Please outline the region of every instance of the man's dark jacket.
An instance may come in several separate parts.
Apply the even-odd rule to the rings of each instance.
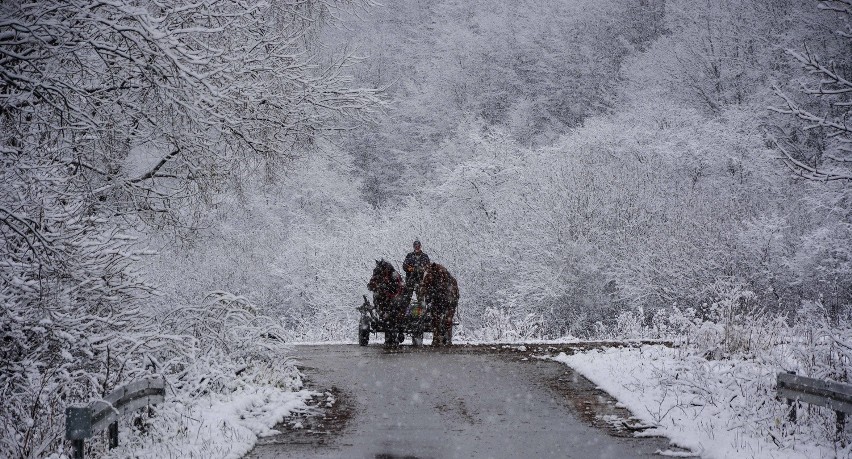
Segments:
[[[430,260],[427,254],[421,251],[422,252],[411,252],[407,254],[403,264],[403,270],[405,271],[407,279],[415,276],[418,280],[422,278],[424,271]]]

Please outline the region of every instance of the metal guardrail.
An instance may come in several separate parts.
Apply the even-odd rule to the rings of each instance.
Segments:
[[[83,459],[85,439],[91,437],[96,432],[108,427],[109,445],[110,449],[118,446],[118,428],[117,421],[118,417],[149,405],[163,402],[165,394],[165,380],[160,377],[149,377],[117,388],[101,400],[97,400],[85,406],[70,406],[66,408],[66,438],[72,442],[72,459]]]
[[[852,414],[852,385],[800,376],[793,373],[779,373],[777,377],[777,393],[779,397],[785,399],[790,407],[789,418],[790,422],[796,422],[797,418],[796,407],[796,402],[803,402],[828,408],[836,412],[836,430],[838,435],[844,430],[846,419],[846,414]]]

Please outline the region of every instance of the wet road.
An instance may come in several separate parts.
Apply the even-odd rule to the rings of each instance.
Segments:
[[[622,458],[657,457],[654,452],[667,447],[668,442],[659,438],[631,438],[615,437],[582,421],[565,401],[565,396],[552,388],[554,381],[566,374],[566,367],[558,363],[534,359],[522,360],[524,354],[491,352],[404,347],[396,351],[386,351],[381,346],[332,345],[328,346],[297,346],[296,351],[310,385],[318,389],[338,388],[352,416],[340,432],[323,440],[323,444],[293,441],[292,434],[264,438],[248,457],[256,459],[289,458]]]

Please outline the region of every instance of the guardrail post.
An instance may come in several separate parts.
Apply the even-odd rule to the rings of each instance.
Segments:
[[[795,424],[797,421],[797,412],[796,401],[788,399],[786,402],[788,407],[788,421]]]
[[[100,400],[96,400],[85,406],[70,406],[66,408],[66,439],[71,441],[72,452],[71,459],[83,459],[85,439],[91,437],[93,433],[107,428],[109,449],[117,448],[118,444],[118,421],[120,416],[147,406],[151,414],[151,405],[164,402],[165,382],[162,377],[149,377],[119,387]]]
[[[116,421],[109,424],[108,429],[108,437],[109,449],[117,448],[118,444],[118,422]]]
[[[150,414],[152,404],[163,402],[165,394],[165,380],[161,377],[150,377],[118,387],[101,400],[96,400],[85,406],[70,406],[65,409],[65,439],[71,441],[71,459],[83,459],[83,452],[86,439],[92,436],[92,432],[98,432],[106,428],[109,442],[109,450],[118,447],[118,420],[120,416],[147,406]]]
[[[81,406],[71,406],[66,408],[65,412],[66,416],[66,439],[71,441],[72,451],[71,459],[83,459],[84,455],[84,444],[85,438],[91,437],[92,425],[92,413],[89,407]]]
[[[84,439],[76,439],[71,441],[72,447],[72,452],[71,459],[84,459]]]
[[[795,424],[797,421],[797,400],[787,399],[786,402],[788,406],[788,421]],[[796,375],[796,371],[788,371],[787,373],[792,375]]]

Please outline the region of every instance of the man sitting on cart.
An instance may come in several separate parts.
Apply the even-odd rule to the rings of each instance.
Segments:
[[[413,245],[414,251],[407,254],[403,264],[403,269],[406,274],[404,296],[405,306],[411,305],[411,299],[416,287],[419,285],[423,278],[426,267],[430,264],[430,260],[427,254],[421,250],[421,244],[419,240],[414,240]],[[420,300],[418,295],[418,302],[419,312],[422,313],[422,305],[420,305]]]

